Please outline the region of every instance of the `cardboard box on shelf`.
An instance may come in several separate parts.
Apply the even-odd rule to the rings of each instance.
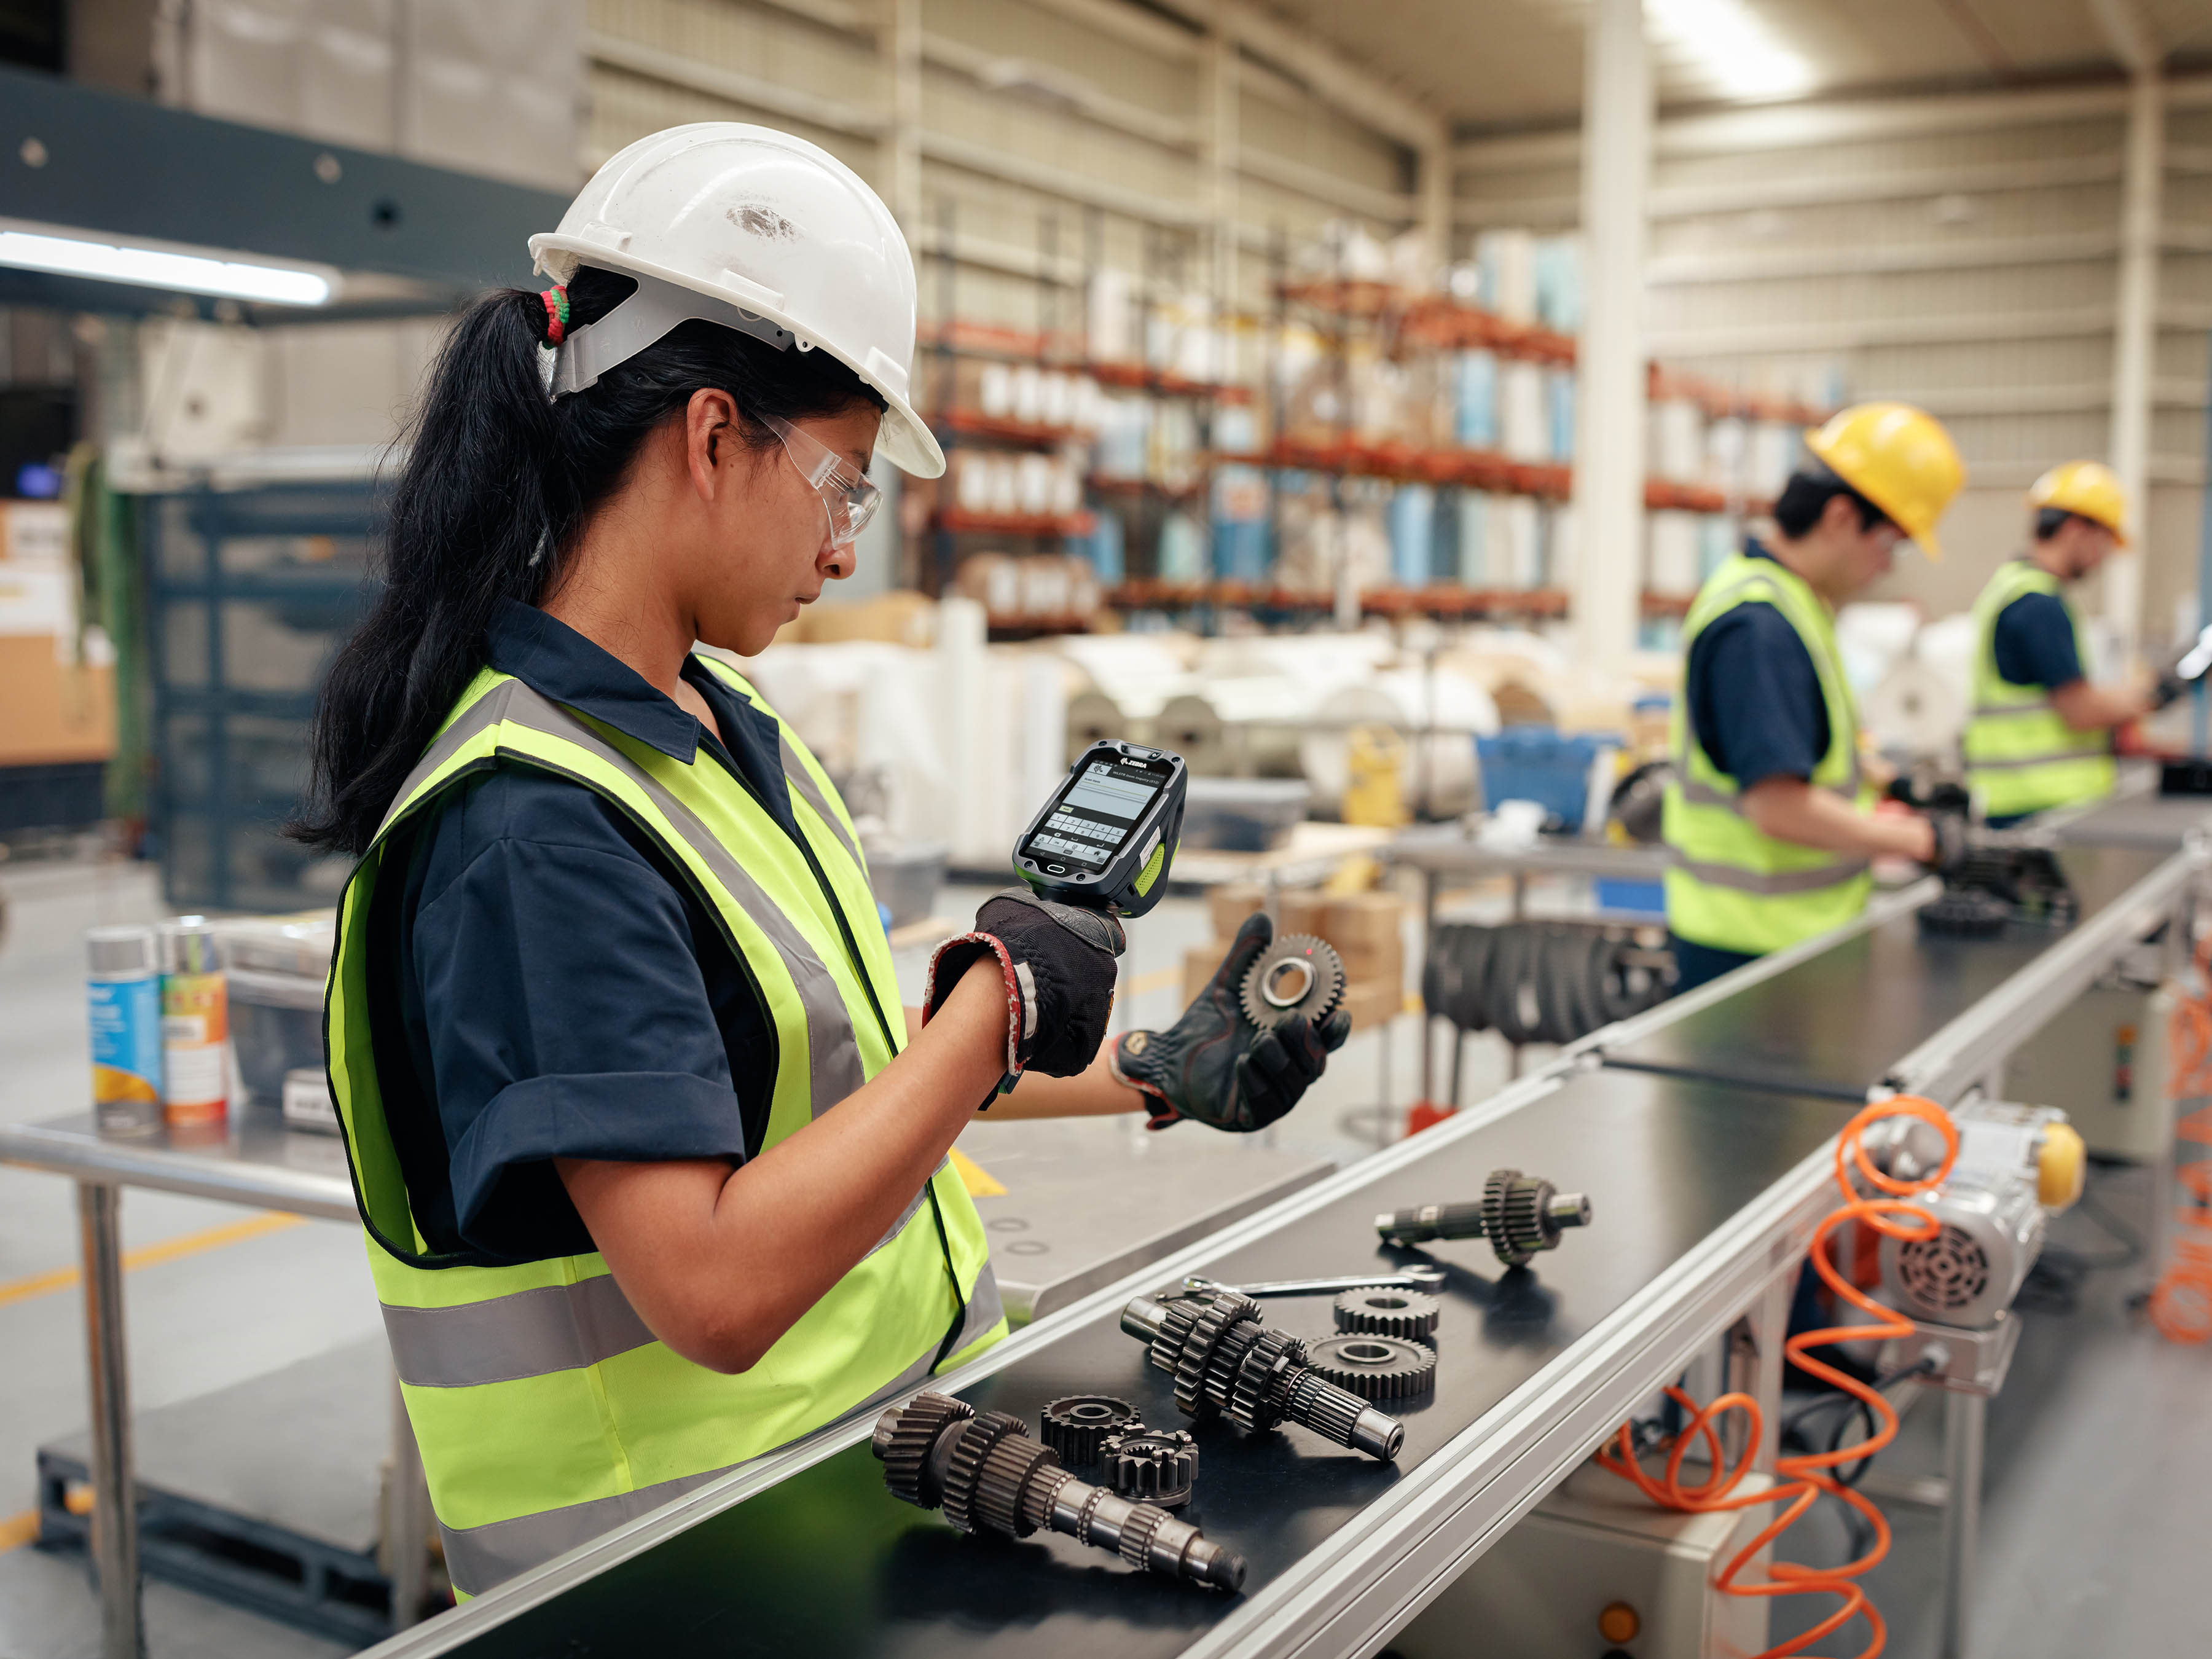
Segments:
[[[1386,1024],[1402,1011],[1404,995],[1403,988],[1395,981],[1355,982],[1348,986],[1344,1006],[1351,1016],[1352,1029],[1355,1032]]]
[[[1214,936],[1220,939],[1232,939],[1244,920],[1264,906],[1265,890],[1257,883],[1229,883],[1209,888],[1206,897]]]
[[[115,727],[112,667],[64,659],[54,635],[0,635],[0,707],[7,714],[0,723],[0,767],[106,760],[114,751]]]

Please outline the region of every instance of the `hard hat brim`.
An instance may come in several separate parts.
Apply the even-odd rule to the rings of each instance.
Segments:
[[[1808,448],[1851,489],[1874,503],[1931,562],[1941,562],[1943,556],[1942,546],[1932,523],[1924,529],[1916,530],[1880,493],[1849,475],[1833,457],[1834,446],[1824,441],[1822,428],[1806,428],[1802,434]]]
[[[911,476],[932,480],[943,475],[947,466],[941,447],[902,389],[892,386],[787,308],[766,305],[752,296],[738,296],[678,270],[631,256],[589,240],[554,232],[533,235],[528,243],[538,269],[563,283],[572,279],[576,267],[586,264],[673,283],[777,325],[814,349],[823,350],[846,366],[887,404],[874,449],[878,459],[887,459]]]

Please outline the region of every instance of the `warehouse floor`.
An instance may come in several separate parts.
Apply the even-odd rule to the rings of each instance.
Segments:
[[[2113,1273],[2094,1279],[2078,1312],[2030,1318],[2010,1386],[1991,1411],[1985,1545],[1976,1651],[2027,1656],[2186,1650],[2192,1559],[2212,1522],[2212,1417],[2203,1412],[2207,1355],[2170,1347],[2129,1321],[2120,1305],[2132,1277]],[[331,1224],[262,1218],[231,1207],[133,1189],[124,1202],[133,1403],[141,1412],[224,1389],[380,1334],[358,1235]],[[55,1176],[0,1168],[0,1352],[9,1358],[0,1407],[0,1659],[69,1659],[97,1652],[97,1613],[82,1558],[27,1548],[36,1447],[82,1428],[84,1376],[72,1189]],[[152,872],[134,864],[56,861],[0,866],[8,918],[0,963],[0,1119],[32,1119],[80,1108],[86,1086],[80,937],[84,927],[161,914]],[[155,1581],[146,1591],[152,1659],[258,1659],[343,1653],[344,1648]],[[1357,1036],[1275,1142],[1347,1161],[1370,1147],[1368,1109],[1383,1094],[1383,1054],[1372,1036]],[[1897,1546],[1869,1583],[1891,1623],[1893,1654],[1932,1656],[1938,1644],[1939,1517],[1891,1503]],[[1158,1024],[1177,1012],[1181,951],[1208,931],[1202,905],[1172,900],[1133,931],[1118,1022]],[[1936,1468],[1936,1409],[1917,1412],[1883,1472],[1905,1475]],[[1416,1092],[1414,1022],[1399,1021],[1392,1034],[1388,1096],[1401,1106]],[[1486,1040],[1469,1045],[1466,1097],[1477,1099],[1504,1080],[1504,1052]],[[2124,1218],[2138,1219],[2148,1193],[2142,1176],[2124,1170],[2100,1179],[2107,1200]],[[1844,1548],[1841,1526],[1826,1516],[1802,1529],[1811,1553],[1836,1560]],[[2058,1239],[2094,1252],[2107,1248],[2077,1215],[2061,1221]],[[918,993],[922,952],[909,950],[899,960],[909,999]],[[951,915],[979,894],[953,888],[938,908]],[[1811,1621],[1784,1611],[1776,1637]]]

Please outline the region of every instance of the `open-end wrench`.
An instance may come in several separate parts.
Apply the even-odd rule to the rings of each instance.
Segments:
[[[1444,1283],[1448,1275],[1441,1267],[1419,1267],[1391,1272],[1261,1282],[1240,1285],[1225,1285],[1201,1276],[1188,1276],[1181,1282],[1184,1291],[1209,1294],[1226,1291],[1253,1297],[1327,1294],[1372,1287],[1434,1291]]]

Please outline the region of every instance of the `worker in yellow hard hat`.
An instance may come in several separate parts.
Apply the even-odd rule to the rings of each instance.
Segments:
[[[2079,459],[2052,467],[2028,491],[2032,538],[2028,550],[2000,566],[1976,601],[1972,714],[1963,739],[1968,782],[1991,823],[2002,826],[2033,812],[2099,799],[2112,793],[2115,778],[2112,738],[2115,729],[2179,696],[2181,682],[2170,672],[2153,691],[2090,682],[2086,636],[2063,589],[2093,573],[2127,543],[2128,501],[2114,471],[2100,462]]]
[[[1806,437],[1811,457],[1792,474],[1774,505],[1771,540],[1751,538],[1706,581],[1685,620],[1685,677],[1673,714],[1674,780],[1664,803],[1664,834],[1675,855],[1665,884],[1680,990],[1853,919],[1865,906],[1873,858],[1898,855],[1938,866],[1963,847],[1963,823],[1913,814],[1877,815],[1860,767],[1857,712],[1834,635],[1834,611],[1890,569],[1897,544],[1908,539],[1938,558],[1936,526],[1964,481],[1964,467],[1945,428],[1923,411],[1899,403],[1867,403],[1844,410]]]

